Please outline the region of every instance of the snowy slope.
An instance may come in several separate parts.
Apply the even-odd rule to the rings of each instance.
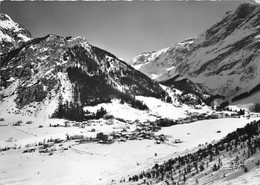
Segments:
[[[172,76],[171,72],[185,57],[185,55],[188,51],[190,46],[193,42],[194,39],[188,39],[184,41],[176,44],[175,45],[175,46],[163,49],[156,52],[150,52],[144,53],[135,57],[135,58],[130,61],[130,63],[134,68],[138,70],[155,80],[160,81],[168,79]]]
[[[151,121],[152,122],[160,118],[166,118],[176,120],[180,118],[185,118],[190,113],[196,113],[200,114],[207,113],[209,114],[212,113],[212,109],[211,109],[207,106],[202,106],[198,109],[196,109],[192,106],[188,106],[187,104],[180,104],[178,100],[178,104],[180,105],[176,106],[173,101],[173,103],[167,103],[155,98],[151,97],[137,96],[136,99],[141,101],[142,102],[143,102],[148,106],[149,110],[140,110],[133,108],[128,104],[127,103],[121,104],[119,100],[114,100],[110,103],[102,103],[95,106],[85,106],[83,110],[87,110],[91,112],[95,112],[102,107],[107,110],[108,113],[116,118],[120,118],[124,120],[129,120],[127,121],[133,122],[137,120],[141,122]]]
[[[18,47],[22,45],[22,43],[23,43],[30,40],[31,39],[31,35],[30,32],[25,29],[20,25],[19,24],[14,22],[8,15],[0,13],[0,55]]]
[[[259,22],[260,12],[260,5],[246,3],[241,5],[236,9],[225,14],[224,18],[200,34],[194,41],[187,45],[188,49],[183,53],[181,62],[175,59],[178,53],[169,54],[168,52],[162,53],[159,57],[149,58],[149,63],[143,63],[141,68],[139,57],[134,58],[133,66],[139,65],[139,70],[143,72],[149,76],[153,75],[159,77],[155,79],[164,83],[170,86],[186,79],[190,81],[190,84],[198,86],[194,89],[198,92],[200,91],[207,94],[214,95],[221,95],[230,100],[241,93],[248,92],[254,88],[259,84],[260,74],[260,65],[259,61],[260,57],[259,46],[260,20]],[[152,66],[160,66],[156,72]],[[142,61],[146,61],[144,55]]]
[[[110,183],[112,179],[116,180],[115,184],[120,184],[119,181],[122,177],[127,179],[128,175],[137,174],[144,170],[146,170],[156,163],[161,163],[165,160],[189,153],[192,150],[200,144],[209,143],[220,139],[228,133],[235,130],[236,128],[245,126],[248,122],[254,119],[248,120],[244,118],[234,118],[232,119],[210,120],[200,121],[189,124],[185,124],[164,128],[157,134],[167,134],[172,136],[171,141],[178,138],[186,142],[175,145],[162,144],[158,145],[152,140],[136,140],[119,143],[114,143],[111,145],[104,145],[93,143],[89,143],[78,145],[72,145],[72,143],[63,143],[64,147],[72,146],[67,151],[61,150],[59,146],[54,146],[57,150],[53,155],[41,154],[37,152],[32,153],[22,154],[23,149],[11,150],[4,152],[0,156],[0,161],[1,183],[6,184],[74,184],[97,184],[101,185]],[[41,134],[37,137],[45,136],[45,132],[58,134],[61,138],[62,134],[71,133],[80,133],[87,134],[88,128],[64,128],[60,127],[51,129],[47,127],[43,127],[42,133],[33,128],[25,126],[21,126],[19,129],[35,134]],[[21,140],[30,142],[35,136],[27,134],[13,128],[7,127],[3,129],[12,129],[13,138],[18,142]],[[10,137],[1,134],[1,141],[4,142]],[[221,130],[222,132],[217,135],[216,130]],[[186,135],[188,131],[191,135]],[[153,156],[157,152],[157,157]],[[199,137],[203,134],[204,137]]]

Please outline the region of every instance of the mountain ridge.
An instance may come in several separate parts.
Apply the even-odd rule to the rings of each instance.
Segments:
[[[66,104],[66,102],[71,102],[77,106],[92,105],[110,101],[114,98],[124,100],[137,108],[142,107],[141,103],[133,97],[136,95],[141,95],[154,97],[163,99],[167,94],[159,85],[158,83],[153,81],[145,75],[133,68],[125,62],[119,59],[114,55],[104,50],[89,44],[85,38],[81,37],[63,37],[51,34],[44,37],[32,39],[16,49],[14,49],[7,53],[1,55],[0,69],[1,78],[0,83],[1,89],[0,93],[1,101],[13,100],[9,103],[17,106],[11,106],[10,110],[18,111],[33,104],[45,102],[47,107],[49,103],[52,107],[45,108],[52,110],[52,115],[57,109],[59,104]]]
[[[196,84],[198,88],[197,92],[201,91],[206,94],[213,95],[219,95],[224,96],[227,101],[239,95],[250,91],[259,85],[258,79],[260,78],[260,68],[258,60],[260,56],[259,49],[259,38],[260,26],[259,22],[260,18],[260,6],[255,4],[243,3],[236,8],[235,10],[227,12],[223,19],[213,25],[204,31],[189,45],[189,49],[182,55],[182,59],[178,64],[175,59],[176,54],[166,55],[168,54],[161,55],[159,59],[157,58],[149,59],[158,66],[162,65],[161,70],[165,72],[159,76],[164,76],[164,78],[156,78],[157,81],[170,86],[185,79],[189,80],[192,84]],[[143,64],[143,68],[138,69],[148,75],[150,75],[149,68],[144,68],[150,64]],[[166,72],[166,69],[170,66],[162,64],[165,60],[169,60],[169,65],[173,65],[173,68]]]

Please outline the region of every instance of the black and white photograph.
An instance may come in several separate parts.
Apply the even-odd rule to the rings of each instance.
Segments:
[[[96,1],[0,1],[0,185],[246,185],[260,185],[260,0],[232,1]]]

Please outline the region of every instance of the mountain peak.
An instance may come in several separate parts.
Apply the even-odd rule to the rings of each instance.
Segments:
[[[0,54],[6,53],[7,52],[20,46],[24,43],[28,41],[32,38],[31,33],[22,26],[19,24],[15,22],[6,14],[0,13],[0,46],[1,44]]]
[[[6,14],[0,13],[0,20],[3,21],[8,21],[13,20]]]

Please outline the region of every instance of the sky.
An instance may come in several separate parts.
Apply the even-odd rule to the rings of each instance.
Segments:
[[[157,50],[172,46],[176,43],[186,39],[195,37],[218,21],[223,18],[226,12],[232,10],[242,3],[241,1],[224,1],[206,2],[192,1],[172,2],[168,1],[124,2],[64,2],[32,2],[28,1],[24,2],[15,2],[5,1],[1,3],[1,13],[6,13],[15,21],[30,31],[33,37],[42,37],[48,34],[55,34],[63,36],[82,36],[86,38],[89,43],[106,50],[114,54],[118,57],[128,62],[136,56],[144,52]]]

